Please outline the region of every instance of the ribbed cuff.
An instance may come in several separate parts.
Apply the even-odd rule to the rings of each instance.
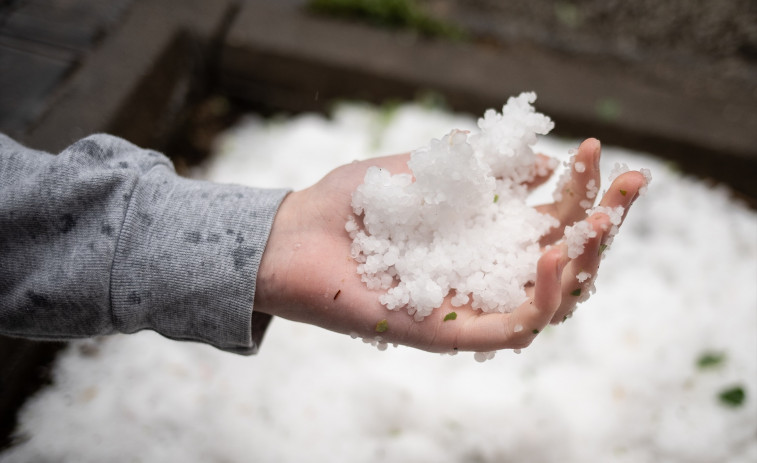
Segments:
[[[230,352],[249,354],[256,352],[270,317],[262,313],[253,315],[253,305],[258,268],[276,212],[288,190],[268,190],[185,179],[177,176],[168,168],[161,166],[152,169],[142,177],[133,192],[118,241],[111,279],[111,300],[114,328],[126,334],[150,328],[172,339],[204,342]]]

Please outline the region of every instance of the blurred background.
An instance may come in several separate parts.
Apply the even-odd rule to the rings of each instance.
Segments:
[[[426,97],[436,98],[450,109],[476,114],[525,89],[538,92],[539,108],[555,118],[560,135],[595,136],[613,144],[655,152],[699,175],[727,183],[748,199],[757,196],[757,183],[753,182],[757,139],[757,5],[749,0],[727,0],[704,2],[603,1],[371,0],[220,0],[210,5],[202,1],[134,0],[3,0],[0,4],[0,130],[40,148],[57,150],[81,135],[104,130],[170,153],[180,165],[197,163],[206,156],[215,133],[243,112],[294,113],[309,110],[325,112],[336,100],[355,99],[377,103]]]
[[[749,0],[698,2],[607,1],[373,0],[115,0],[0,0],[0,130],[35,148],[57,151],[90,132],[109,132],[170,155],[180,172],[226,182],[240,164],[213,164],[212,152],[227,160],[255,157],[234,151],[246,138],[229,141],[228,134],[246,126],[254,142],[278,146],[314,131],[345,140],[352,131],[370,134],[358,145],[307,139],[289,150],[312,146],[331,152],[369,146],[373,155],[400,146],[375,142],[378,133],[389,138],[393,126],[423,133],[449,124],[464,125],[488,107],[500,107],[508,97],[531,89],[539,95],[535,107],[553,118],[562,141],[594,136],[607,145],[655,155],[646,162],[665,170],[671,181],[690,175],[703,185],[718,185],[715,203],[699,209],[684,201],[646,212],[645,221],[688,220],[679,210],[689,209],[704,231],[675,254],[670,233],[684,238],[690,229],[667,229],[657,250],[669,259],[650,270],[660,278],[698,287],[710,278],[703,274],[672,275],[681,269],[669,263],[691,248],[701,252],[687,267],[723,266],[717,285],[734,285],[729,298],[713,293],[702,301],[734,306],[741,344],[725,345],[714,335],[683,361],[719,364],[741,348],[741,356],[720,372],[722,384],[709,377],[713,392],[683,373],[675,388],[664,374],[651,382],[676,397],[701,390],[714,397],[721,393],[747,391],[746,416],[724,418],[678,402],[670,417],[658,409],[657,423],[672,436],[649,447],[672,461],[701,461],[725,455],[732,461],[749,461],[755,452],[754,379],[742,380],[735,371],[753,373],[757,359],[754,321],[757,268],[754,251],[757,240],[753,210],[757,198],[757,4]],[[20,406],[41,386],[50,382],[60,348],[69,358],[90,359],[98,344],[65,345],[0,338],[0,448],[10,445]],[[695,428],[703,443],[729,434],[728,447],[719,454],[680,452],[693,443],[675,434],[691,429],[675,421],[701,419],[722,424],[714,431]],[[408,357],[410,361],[371,357],[350,357],[336,372],[363,371],[365,362],[413,375],[424,357]],[[385,384],[392,401],[375,391],[361,396],[374,404],[369,413],[378,413],[411,399],[425,401],[415,392]],[[406,447],[388,446],[384,456],[407,449],[406,461],[431,461],[440,448],[416,439]],[[319,414],[319,404],[305,416],[286,409],[284,415],[296,420],[341,416],[347,429],[356,403],[335,401],[338,410]],[[479,454],[447,452],[452,461],[497,461],[514,456],[517,449],[500,448]],[[669,306],[702,304],[681,295],[692,286],[672,286],[652,293]],[[205,360],[203,373],[191,373],[197,382],[219,361],[233,370],[255,368],[255,360],[219,360],[191,350]],[[650,347],[641,354],[625,353],[629,365],[676,353]],[[665,191],[673,198],[689,195],[703,205],[713,194],[689,185],[685,193]],[[577,371],[546,370],[543,385],[575,377]],[[455,371],[474,380],[510,383],[511,379],[494,380],[466,365]],[[396,419],[384,435],[395,443],[410,435]],[[713,320],[702,314],[687,333],[700,338]],[[287,354],[286,332],[273,332],[270,348]],[[258,362],[296,383],[308,379],[287,377],[272,357]],[[634,454],[615,446],[606,451],[620,461],[633,461]],[[296,461],[302,455],[271,452],[264,461]],[[638,223],[636,245],[651,240],[649,225]],[[487,404],[470,404],[490,426],[502,425],[486,414]],[[548,419],[548,412],[519,403],[517,411]],[[551,461],[534,440],[526,449],[539,461]],[[728,240],[731,251],[702,249],[703,244]],[[343,346],[330,339],[319,346],[326,352],[342,353]],[[728,230],[707,229],[709,218],[734,225]],[[352,159],[335,155],[321,162],[323,169]],[[441,434],[450,438],[462,424],[452,419]],[[656,304],[611,292],[655,312]],[[284,169],[300,162],[275,151]],[[268,176],[294,187],[306,186],[277,174]],[[183,365],[172,351],[160,365]],[[519,364],[517,377],[534,377],[528,366]],[[605,379],[613,395],[631,394]],[[560,356],[547,349],[531,360]],[[722,429],[739,425],[746,438]],[[446,367],[435,360],[429,369],[443,373]],[[602,379],[576,395],[590,395]],[[330,395],[327,378],[316,390]],[[426,403],[416,411],[434,417]],[[566,152],[569,140],[551,146]],[[658,407],[645,400],[625,404]],[[429,373],[419,383],[444,377]],[[588,373],[591,378],[605,371],[598,367]],[[640,434],[633,438],[646,443],[650,436]],[[535,430],[547,425],[537,420],[531,424]],[[722,209],[736,215],[717,218]],[[357,385],[344,396],[359,395]],[[565,430],[554,424],[553,437]],[[406,144],[423,142],[399,137]],[[260,394],[274,394],[261,385]],[[459,400],[454,394],[438,400]]]

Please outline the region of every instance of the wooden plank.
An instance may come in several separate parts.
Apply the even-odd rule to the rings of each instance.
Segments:
[[[26,52],[9,47],[0,42],[0,69],[4,69],[0,74],[0,131],[7,132],[13,132],[27,126],[40,115],[46,106],[48,100],[55,88],[63,79],[74,64],[72,60],[56,59],[39,54]]]
[[[157,108],[149,95],[155,95],[155,89],[172,79],[178,85],[183,77],[170,73],[161,76],[155,73],[163,64],[166,51],[176,46],[177,36],[184,34],[192,38],[197,48],[191,51],[194,59],[203,59],[233,8],[234,0],[141,0],[134,3],[117,28],[87,58],[73,76],[59,92],[59,98],[49,104],[49,108],[29,131],[16,135],[19,139],[34,147],[51,151],[58,151],[76,139],[97,132],[107,131],[117,134],[129,133],[134,142],[155,148],[155,133],[171,127],[166,108]],[[137,106],[147,103],[151,109],[137,124],[142,127],[152,126],[153,134],[135,134],[128,125],[136,120],[130,114],[144,114]],[[179,94],[173,92],[181,90],[168,86],[160,96],[160,102],[167,105],[175,104]]]
[[[410,88],[427,88],[441,93],[453,109],[479,114],[486,108],[503,104],[507,97],[525,90],[535,90],[539,96],[536,107],[556,120],[556,133],[573,137],[597,136],[603,141],[667,157],[691,172],[725,182],[747,195],[757,198],[757,185],[750,174],[757,167],[757,118],[755,99],[738,101],[688,95],[682,89],[634,78],[625,67],[609,61],[567,56],[543,48],[505,47],[484,47],[471,43],[452,43],[439,40],[423,40],[409,33],[391,32],[305,14],[301,10],[272,2],[250,0],[245,3],[227,37],[221,60],[221,84],[234,96],[268,99],[269,104],[313,105],[311,94],[319,93],[323,105],[330,98],[351,98],[369,95],[373,101],[404,97]],[[273,90],[268,96],[262,89],[269,84]]]
[[[89,0],[27,0],[9,14],[3,25],[3,34],[21,39],[39,42],[83,52],[88,50],[98,41],[126,10],[133,0],[117,0],[105,2]]]

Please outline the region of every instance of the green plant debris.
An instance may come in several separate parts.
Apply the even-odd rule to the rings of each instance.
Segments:
[[[428,37],[440,37],[457,40],[465,39],[466,35],[461,28],[453,24],[431,16],[413,0],[309,0],[305,7],[313,13],[360,21],[382,27],[397,29],[407,29]]]
[[[581,13],[578,7],[574,4],[570,2],[556,2],[554,6],[554,12],[558,21],[571,29],[576,28],[581,25],[582,21]]]
[[[609,246],[606,244],[600,244],[598,252],[598,256],[602,254],[607,248]]]
[[[381,126],[385,127],[389,125],[396,115],[402,103],[399,99],[388,99],[382,103],[378,110],[378,116]]]
[[[375,331],[379,333],[387,332],[388,328],[388,322],[385,318],[376,324]]]
[[[680,164],[674,161],[665,161],[665,166],[670,172],[675,173],[683,173],[683,169]]]
[[[581,288],[578,288],[574,290],[570,293],[573,296],[580,296],[581,292]]]
[[[725,360],[725,354],[721,352],[715,352],[709,351],[701,354],[697,360],[696,364],[699,369],[709,369],[717,367],[722,366]]]
[[[537,329],[533,329],[532,332],[534,334],[538,334],[539,332],[539,330]]]
[[[455,320],[457,317],[457,313],[453,311],[453,312],[448,313],[444,318],[443,321]]]
[[[627,191],[622,189],[619,190],[619,191],[622,196],[626,196],[627,195]]]
[[[436,91],[424,89],[417,92],[414,96],[414,100],[422,107],[429,110],[440,110],[447,111],[451,110],[444,95]]]
[[[495,194],[493,201],[495,203],[497,203],[499,198],[499,195]]]
[[[615,121],[622,115],[622,105],[619,100],[611,97],[607,97],[598,100],[595,106],[595,112],[599,118],[605,121]]]
[[[725,389],[721,391],[718,395],[721,404],[731,407],[738,407],[742,405],[745,399],[746,394],[743,387],[737,385]]]

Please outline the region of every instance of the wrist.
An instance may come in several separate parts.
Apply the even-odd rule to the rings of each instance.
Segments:
[[[257,275],[254,302],[254,310],[272,315],[277,315],[278,310],[286,305],[287,287],[287,280],[293,258],[293,252],[297,246],[296,233],[298,220],[296,210],[300,192],[292,192],[287,195],[281,203],[274,219],[268,239],[262,255]]]

